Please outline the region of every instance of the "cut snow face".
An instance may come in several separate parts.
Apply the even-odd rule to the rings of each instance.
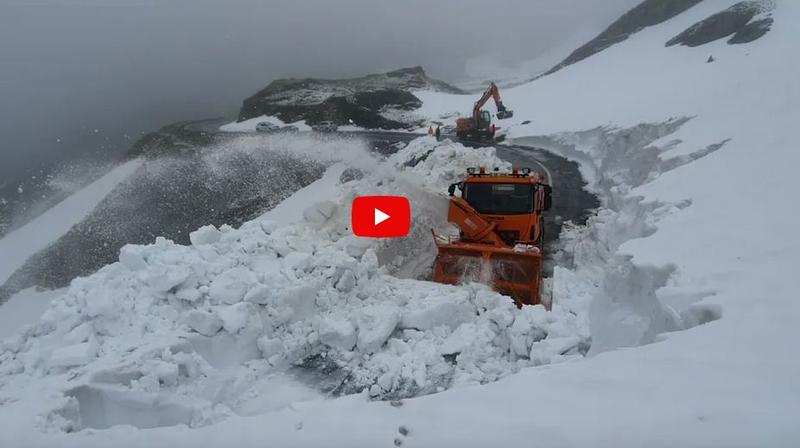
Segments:
[[[36,325],[3,342],[0,354],[3,393],[24,404],[42,398],[37,386],[43,376],[53,388],[49,393],[66,390],[59,400],[35,404],[46,418],[44,426],[68,431],[124,424],[143,427],[183,424],[202,426],[235,414],[247,415],[282,406],[269,395],[286,393],[289,400],[362,392],[375,399],[392,399],[431,393],[457,386],[491,382],[525,367],[582,357],[590,346],[584,302],[572,304],[566,297],[550,313],[539,305],[518,310],[511,300],[479,284],[448,286],[415,279],[427,275],[434,249],[429,230],[451,231],[445,215],[447,199],[442,193],[470,167],[483,163],[510,170],[491,147],[473,149],[424,137],[382,161],[362,154],[363,177],[337,183],[304,204],[301,222],[278,225],[271,212],[238,228],[206,226],[190,234],[191,246],[181,246],[160,237],[153,245],[122,247],[118,261],[89,277],[76,279],[63,297],[55,300]],[[357,194],[405,194],[415,206],[410,238],[389,240],[361,239],[349,232],[349,203]],[[297,197],[308,199],[301,189]]]
[[[643,124],[630,128],[598,128],[581,132],[567,132],[547,137],[528,137],[517,141],[545,148],[582,162],[586,177],[591,179],[590,184],[603,200],[603,207],[582,227],[569,226],[561,235],[562,256],[572,256],[572,261],[560,257],[561,266],[556,267],[556,300],[567,296],[577,301],[576,291],[589,291],[593,298],[588,315],[592,338],[592,353],[654,342],[660,333],[688,328],[717,319],[722,315],[719,305],[696,303],[707,297],[714,295],[713,291],[685,292],[671,286],[671,278],[677,269],[671,265],[658,267],[634,265],[630,256],[617,253],[625,242],[651,235],[657,231],[657,223],[666,217],[690,206],[690,200],[674,203],[650,201],[631,194],[632,190],[648,183],[660,176],[723,149],[728,140],[723,140],[687,153],[675,155],[671,153],[681,141],[666,139],[688,122],[688,117],[660,123]]]

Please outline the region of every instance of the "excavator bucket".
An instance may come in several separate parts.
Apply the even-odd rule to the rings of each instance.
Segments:
[[[497,118],[501,120],[513,117],[513,113],[514,114],[512,110],[498,110],[497,115],[496,113]]]
[[[486,284],[501,293],[509,296],[520,306],[528,304],[532,305],[540,303],[539,296],[541,277],[542,253],[535,247],[524,250],[517,250],[476,243],[450,242],[440,236],[434,234],[438,249],[437,255],[434,263],[433,280],[437,282],[456,285],[474,281]]]

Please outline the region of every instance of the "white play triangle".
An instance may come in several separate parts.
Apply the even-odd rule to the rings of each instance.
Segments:
[[[374,210],[374,225],[378,225],[391,217],[387,214],[376,208]]]

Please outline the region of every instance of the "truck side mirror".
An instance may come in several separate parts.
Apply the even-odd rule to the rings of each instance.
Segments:
[[[449,185],[448,190],[449,196],[453,197],[454,195],[457,184],[455,183]]]

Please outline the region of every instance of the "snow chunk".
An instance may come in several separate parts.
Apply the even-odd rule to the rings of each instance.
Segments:
[[[195,331],[205,336],[214,336],[223,326],[223,321],[216,313],[197,310],[192,310],[185,316],[185,321],[188,326]]]
[[[192,245],[195,246],[206,245],[215,243],[219,241],[222,234],[214,225],[206,225],[190,233],[189,237]]]
[[[119,261],[126,267],[132,271],[139,271],[147,268],[147,264],[141,253],[141,246],[127,244],[120,249]]]
[[[272,289],[268,286],[261,284],[257,284],[247,292],[244,298],[245,301],[261,305],[265,305],[269,303],[269,301],[273,294]]]
[[[268,360],[272,363],[276,356],[282,354],[285,350],[284,344],[281,340],[265,336],[258,339],[257,342],[258,347],[264,358]]]
[[[338,205],[328,199],[314,204],[303,211],[303,218],[312,223],[317,225],[321,225],[323,224],[333,217],[338,207]]]
[[[210,285],[209,292],[211,299],[221,303],[233,304],[241,301],[247,292],[251,284],[255,283],[256,279],[252,271],[244,267],[235,267],[224,272],[218,276]]]
[[[179,376],[179,366],[176,364],[155,359],[145,361],[142,369],[145,374],[154,376],[160,383],[168,386],[172,386],[177,384]]]
[[[366,307],[358,312],[356,319],[358,330],[357,347],[362,351],[368,353],[372,353],[378,350],[392,334],[400,321],[401,314],[399,309],[396,305],[388,304],[378,304]]]
[[[268,235],[275,231],[278,227],[278,225],[275,221],[269,220],[263,220],[259,222],[260,227],[264,233]]]
[[[300,252],[291,252],[285,256],[284,265],[288,268],[292,270],[305,270],[309,266],[311,257],[308,253]]]
[[[356,279],[354,274],[352,270],[346,269],[342,274],[336,282],[335,287],[338,291],[343,292],[347,292],[352,291],[356,284]]]
[[[367,238],[363,238],[350,235],[340,239],[337,244],[343,248],[351,257],[361,257],[372,245],[374,240]]]
[[[171,290],[182,283],[189,278],[191,272],[188,268],[180,266],[173,266],[159,272],[154,272],[149,279],[149,284],[155,291],[164,292]]]
[[[406,329],[411,328],[419,330],[429,330],[444,325],[454,329],[463,323],[474,319],[476,315],[475,309],[469,302],[466,291],[455,289],[452,293],[433,298],[429,297],[421,297],[410,300],[403,311],[400,327]]]
[[[286,316],[289,321],[294,321],[306,318],[313,314],[316,302],[317,290],[315,287],[308,285],[302,285],[288,288],[281,291],[275,298],[274,305],[279,308],[283,308],[289,311],[289,315]]]
[[[356,328],[348,319],[331,317],[326,317],[321,320],[319,327],[319,337],[321,342],[329,346],[341,349],[347,351],[352,350],[356,343]]]
[[[529,356],[532,344],[541,340],[547,337],[547,313],[543,306],[534,306],[532,307],[523,307],[515,317],[513,324],[511,326],[509,335],[512,352],[518,356],[526,358]]]
[[[244,330],[247,332],[259,332],[263,330],[263,325],[261,322],[257,307],[251,303],[245,302],[241,302],[231,306],[220,308],[218,312],[223,324],[223,328],[228,332],[233,334]]]
[[[97,346],[94,340],[55,349],[50,357],[49,363],[50,367],[73,367],[87,364],[96,358],[97,350]]]

